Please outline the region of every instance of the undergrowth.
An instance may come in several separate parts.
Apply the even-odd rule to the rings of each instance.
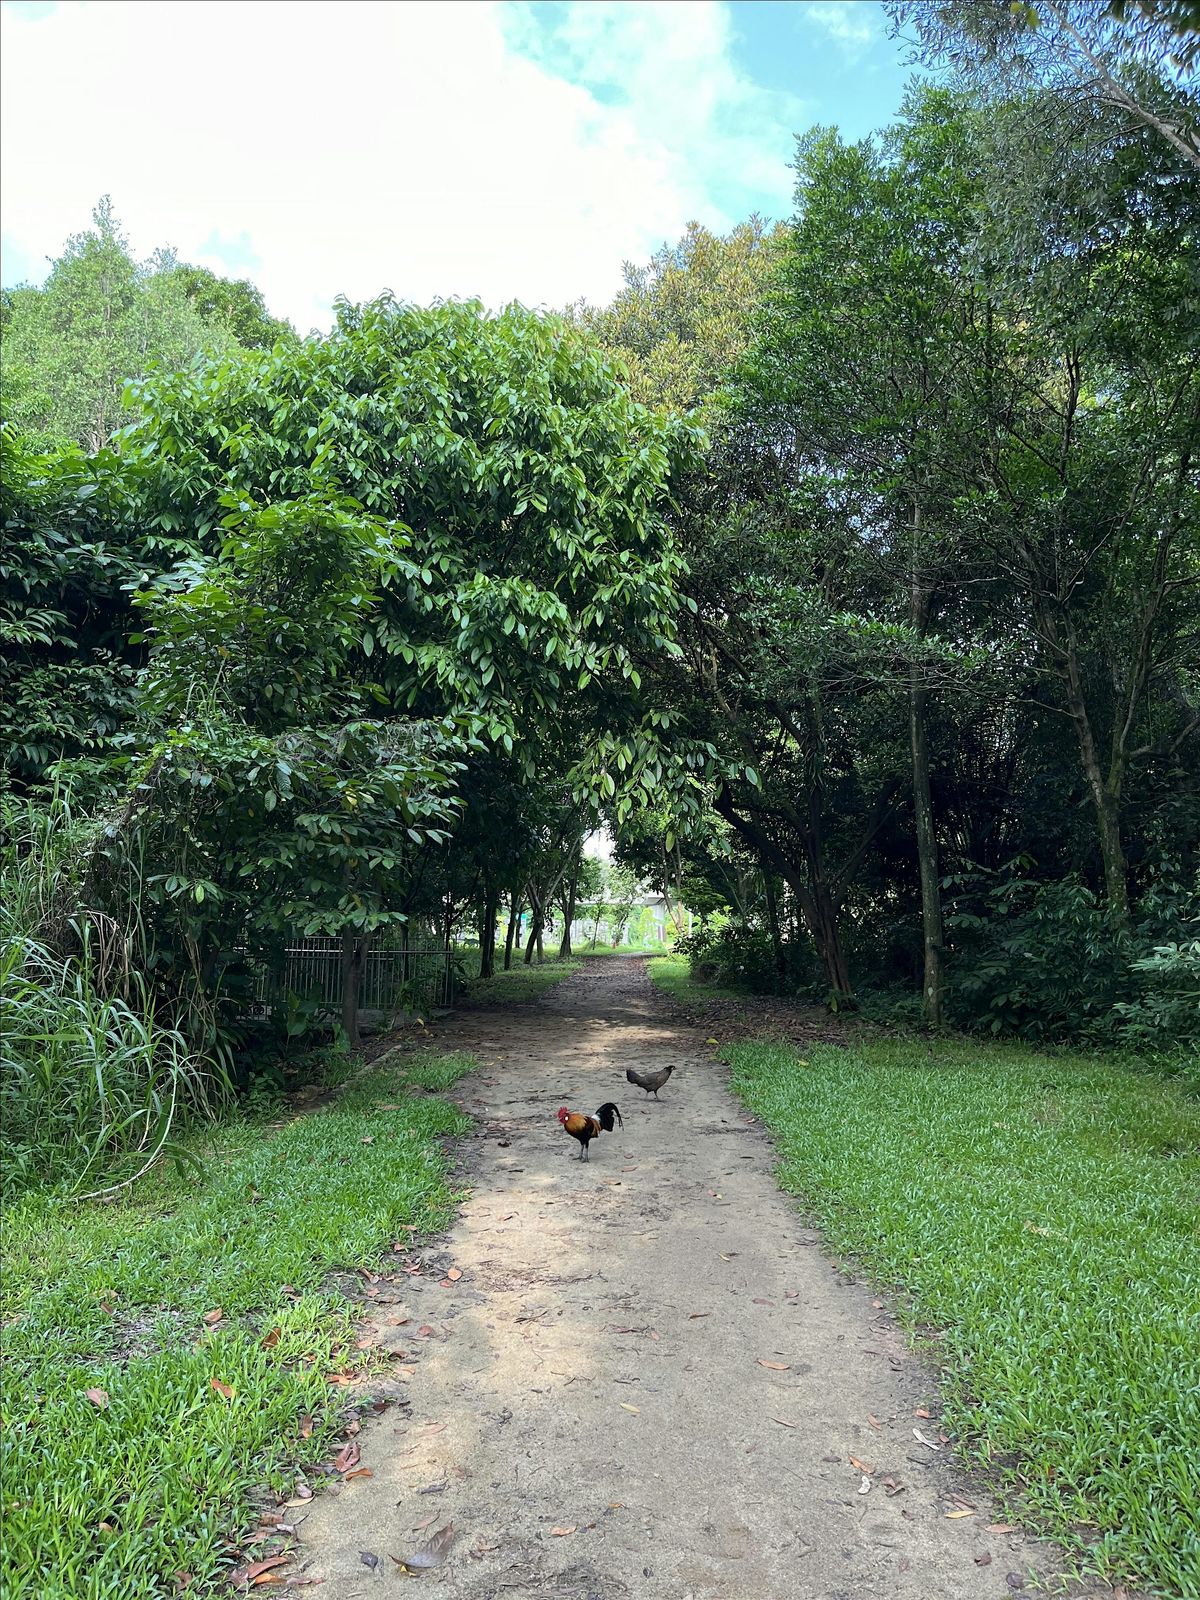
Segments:
[[[656,986],[681,1004],[694,1006],[713,1000],[746,1000],[746,992],[702,982],[692,976],[690,960],[687,956],[670,953],[650,959],[647,963],[647,972]]]

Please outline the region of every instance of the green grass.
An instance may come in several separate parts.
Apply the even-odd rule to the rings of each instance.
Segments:
[[[525,966],[523,962],[515,959],[512,968],[507,971],[498,970],[492,979],[475,979],[469,984],[468,997],[472,1003],[497,1004],[519,1004],[533,1001],[546,990],[561,981],[579,968],[580,958],[575,957],[564,961],[550,960],[541,965]]]
[[[593,949],[589,939],[574,944],[574,956],[591,959],[609,957],[653,956],[665,949],[664,945],[657,943],[652,945],[622,944],[614,946],[600,941]]]
[[[906,1294],[909,1321],[946,1330],[936,1349],[947,1365],[946,1418],[967,1457],[992,1469],[1010,1512],[1057,1536],[1087,1564],[1146,1583],[1157,1594],[1195,1600],[1200,1591],[1200,1109],[1179,1084],[1078,1055],[961,1042],[888,1042],[843,1049],[816,1045],[802,1062],[792,1049],[762,1041],[729,1049],[736,1091],[776,1135],[782,1186],[799,1197],[832,1246]]]
[[[5,1595],[124,1600],[175,1594],[177,1572],[190,1575],[189,1597],[213,1593],[251,1521],[251,1492],[265,1483],[282,1490],[295,1482],[296,1465],[320,1462],[336,1421],[336,1395],[326,1378],[370,1359],[354,1351],[350,1304],[327,1282],[332,1269],[371,1265],[396,1238],[446,1225],[454,1202],[440,1137],[462,1131],[467,1120],[447,1101],[406,1092],[406,1081],[442,1089],[474,1064],[460,1057],[409,1059],[404,1073],[380,1068],[358,1079],[329,1107],[281,1125],[260,1119],[224,1124],[207,1135],[202,1178],[157,1169],[115,1204],[69,1205],[35,1193],[6,1208],[4,1227],[3,1489],[6,1532],[0,1570]],[[89,1386],[108,1393],[104,1410],[87,1400]],[[300,1440],[299,1417],[316,1419],[311,1439]],[[228,1400],[210,1386],[214,1379],[233,1388]],[[213,1327],[203,1317],[219,1306],[224,1315]]]
[[[428,1051],[407,1057],[402,1063],[403,1079],[406,1087],[419,1088],[431,1093],[440,1093],[452,1085],[466,1073],[474,1070],[476,1064],[473,1058],[461,1052],[444,1054]]]
[[[662,990],[683,1005],[695,1005],[714,1000],[745,1000],[746,994],[730,988],[700,983],[691,976],[689,958],[671,953],[652,959],[648,964],[647,970],[652,981]]]

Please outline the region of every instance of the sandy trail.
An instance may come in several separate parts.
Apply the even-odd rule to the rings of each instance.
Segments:
[[[705,1040],[654,990],[637,958],[595,959],[533,1006],[453,1014],[432,1031],[437,1045],[473,1051],[482,1068],[458,1087],[481,1132],[460,1147],[470,1194],[451,1233],[424,1252],[426,1271],[379,1288],[364,1314],[410,1362],[399,1365],[409,1403],[362,1427],[363,1475],[317,1497],[302,1528],[296,1575],[322,1581],[321,1600],[356,1600],[406,1580],[392,1563],[450,1520],[459,1530],[448,1564],[418,1580],[445,1598],[603,1600],[636,1595],[672,1600],[930,1600],[1014,1595],[1009,1577],[1055,1570],[1051,1550],[1018,1534],[987,1532],[994,1517],[985,1497],[912,1433],[938,1440],[936,1385],[869,1288],[841,1277],[773,1181],[771,1143],[733,1098]],[[553,1118],[560,1103],[587,1111],[612,1098],[624,1111],[625,1129],[595,1141],[587,1165]],[[657,1104],[623,1081],[626,1066],[656,1067],[670,1060],[680,1068]],[[851,1456],[873,1469],[867,1494]]]

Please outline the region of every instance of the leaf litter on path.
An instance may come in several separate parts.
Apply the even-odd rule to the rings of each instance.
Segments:
[[[456,1534],[454,1523],[448,1523],[434,1534],[414,1552],[404,1557],[390,1556],[399,1568],[408,1570],[410,1574],[437,1568],[444,1564]]]

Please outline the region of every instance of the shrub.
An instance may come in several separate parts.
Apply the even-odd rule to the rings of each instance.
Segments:
[[[817,978],[811,952],[785,941],[782,950],[782,963],[778,960],[772,939],[766,930],[728,922],[718,929],[703,929],[676,940],[675,951],[689,958],[691,975],[697,982],[744,989],[761,994],[793,994],[817,983]]]
[[[956,932],[948,1008],[952,1020],[965,1027],[1035,1039],[1078,1041],[1165,1052],[1200,1043],[1200,919],[1196,894],[1164,875],[1144,898],[1139,919],[1130,933],[1114,928],[1097,896],[1076,879],[1038,884],[1012,869],[991,879],[956,880],[961,892],[946,922]]]

